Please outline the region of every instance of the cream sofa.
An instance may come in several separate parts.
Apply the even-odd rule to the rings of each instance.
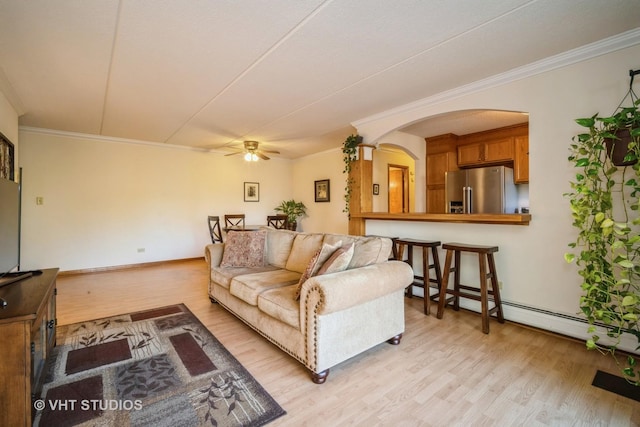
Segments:
[[[264,237],[264,241],[245,251],[245,255],[256,255],[260,246],[264,247],[263,265],[231,267],[225,261],[225,247],[237,249],[237,240],[227,242],[209,245],[205,248],[205,257],[210,268],[209,296],[212,302],[218,303],[309,369],[314,382],[320,384],[326,380],[330,368],[385,341],[398,345],[404,331],[404,290],[413,280],[413,272],[405,262],[388,260],[391,249],[391,239],[376,237],[363,237],[331,234],[301,233],[284,230],[266,229],[255,233]],[[328,265],[327,254],[335,256],[339,253],[346,270],[311,276],[299,287],[300,277],[308,274],[312,263]],[[352,251],[350,259],[344,258]]]

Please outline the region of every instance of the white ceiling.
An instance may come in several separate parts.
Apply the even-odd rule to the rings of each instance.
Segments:
[[[267,0],[0,0],[0,88],[20,113],[20,125],[211,149],[241,146],[244,139],[261,140],[262,148],[280,150],[280,157],[293,158],[339,146],[357,120],[485,78],[638,27],[640,20],[640,0]],[[448,132],[465,134],[453,127],[456,120],[443,127],[433,122],[413,125],[408,131],[425,137]]]

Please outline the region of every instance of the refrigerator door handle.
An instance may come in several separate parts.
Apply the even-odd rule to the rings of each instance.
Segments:
[[[466,214],[467,212],[467,199],[466,195],[467,191],[466,192],[467,188],[468,187],[464,186],[462,188],[462,213]]]
[[[471,214],[473,209],[472,204],[472,187],[468,186],[470,187],[463,187],[463,212],[467,214]]]

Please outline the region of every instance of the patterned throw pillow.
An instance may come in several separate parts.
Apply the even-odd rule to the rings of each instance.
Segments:
[[[316,275],[320,276],[320,275],[332,273],[346,270],[353,256],[354,250],[354,243],[350,243],[339,248],[328,258],[318,271]]]
[[[317,272],[328,258],[343,244],[340,241],[333,245],[323,244],[320,250],[319,250],[313,255],[301,277],[300,277],[294,299],[299,300],[302,285],[311,277],[317,274]]]
[[[261,267],[265,265],[264,256],[266,231],[261,230],[259,231],[228,231],[227,237],[224,247],[223,257],[220,266],[223,267]]]

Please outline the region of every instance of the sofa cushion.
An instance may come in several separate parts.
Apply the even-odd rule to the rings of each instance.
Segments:
[[[297,233],[294,240],[290,254],[285,267],[288,270],[294,271],[302,274],[308,266],[310,260],[321,247],[324,235],[323,234],[309,233]]]
[[[227,240],[225,243],[223,257],[220,267],[263,267],[265,264],[265,258],[264,254],[266,237],[266,231],[261,230],[257,231],[229,231],[227,234]]]
[[[265,291],[258,298],[258,308],[264,313],[289,325],[300,330],[300,303],[295,300],[294,295],[297,289],[297,285],[291,285]]]
[[[346,270],[353,256],[354,250],[354,243],[349,243],[351,244],[344,245],[339,248],[325,261],[315,275],[320,275],[333,273]]]
[[[288,230],[268,229],[267,232],[267,240],[266,244],[267,250],[267,262],[270,264],[280,268],[285,268],[290,254],[296,233]]]
[[[326,233],[322,242],[333,245],[340,241],[344,246],[350,243],[354,243],[354,242],[363,237],[351,235],[345,235]]]
[[[229,290],[231,280],[237,276],[261,272],[278,270],[278,268],[274,266],[265,266],[263,267],[257,267],[253,268],[245,267],[229,267],[231,268],[215,267],[211,267],[211,280],[216,283]]]
[[[388,260],[391,249],[391,240],[387,238],[373,237],[363,237],[355,240],[354,252],[353,257],[347,269],[357,268]]]
[[[267,290],[295,284],[300,280],[300,273],[282,269],[277,270],[267,271],[237,276],[232,279],[229,288],[231,294],[251,305],[256,306],[259,294]]]
[[[299,294],[302,286],[307,279],[317,274],[317,272],[321,267],[324,263],[340,246],[342,242],[337,242],[335,245],[323,244],[320,250],[317,251],[312,257],[307,266],[305,270],[302,274],[299,280],[296,294],[295,295],[295,300],[299,299]]]

